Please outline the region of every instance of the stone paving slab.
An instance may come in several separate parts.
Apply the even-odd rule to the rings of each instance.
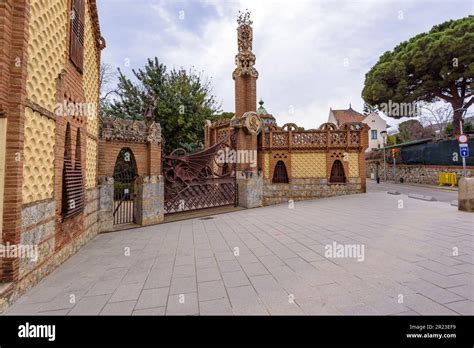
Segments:
[[[9,315],[269,315],[474,315],[474,215],[458,211],[449,204],[408,199],[406,195],[388,195],[384,192],[370,192],[365,194],[297,202],[291,210],[287,204],[221,214],[209,220],[194,219],[99,235],[22,297],[5,312]]]

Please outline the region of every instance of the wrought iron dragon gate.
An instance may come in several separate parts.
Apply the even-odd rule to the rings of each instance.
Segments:
[[[229,134],[212,146],[206,149],[193,153],[189,153],[180,148],[163,157],[163,174],[165,182],[165,214],[177,213],[195,210],[225,206],[237,206],[236,172],[235,161],[229,160],[231,151],[235,150],[235,134]]]

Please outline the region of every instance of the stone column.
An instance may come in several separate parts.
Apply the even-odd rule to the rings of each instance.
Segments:
[[[136,187],[135,189],[136,195],[134,207],[134,211],[136,219],[136,223],[142,226],[158,224],[164,221],[164,181],[162,175],[154,175],[150,176],[143,176],[138,178],[135,183]]]
[[[470,212],[474,212],[474,178],[460,178],[458,186],[459,186],[458,197],[458,210],[463,211]]]
[[[240,207],[249,208],[261,207],[263,204],[263,178],[261,172],[252,171],[244,172],[246,171],[237,172],[237,178],[236,178],[238,193],[238,202]]]
[[[114,180],[112,177],[102,176],[99,179],[99,232],[113,231],[114,225],[114,219],[113,215],[114,203]]]

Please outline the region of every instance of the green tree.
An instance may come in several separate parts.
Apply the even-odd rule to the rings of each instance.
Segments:
[[[196,74],[193,70],[187,71],[183,68],[167,71],[166,66],[162,64],[156,59],[148,59],[147,63],[143,68],[133,71],[136,82],[126,77],[119,69],[118,84],[116,91],[117,98],[106,107],[104,114],[121,118],[128,118],[136,120],[143,120],[151,99],[156,99],[152,112],[155,120],[161,124],[165,148],[165,152],[169,152],[176,148],[183,148],[188,151],[192,151],[202,147],[204,139],[204,121],[219,112],[220,107],[212,94],[211,84],[199,74]]]
[[[400,123],[398,128],[399,132],[397,135],[397,140],[401,143],[429,138],[432,134],[431,130],[427,128],[424,128],[422,124],[417,120],[413,119],[409,120]]]
[[[366,103],[373,105],[396,103],[405,103],[428,102],[443,100],[450,104],[455,112],[453,118],[453,126],[455,133],[459,134],[462,115],[460,108],[467,108],[474,103],[474,98],[471,87],[474,75],[474,16],[470,16],[457,20],[452,20],[435,26],[427,33],[422,33],[400,44],[391,51],[385,52],[378,61],[366,75],[362,96]],[[394,118],[413,115],[398,115],[389,115]]]
[[[452,137],[453,135],[453,125],[451,124],[449,124],[445,127],[444,132],[447,137]]]
[[[394,135],[389,135],[387,138],[387,146],[389,146],[397,144],[397,137]]]

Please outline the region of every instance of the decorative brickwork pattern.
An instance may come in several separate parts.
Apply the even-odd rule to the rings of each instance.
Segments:
[[[326,178],[326,153],[292,153],[291,155],[292,171],[291,176],[294,178]]]
[[[56,80],[59,73],[63,69],[67,51],[66,41],[68,24],[68,0],[44,0],[42,1],[31,1],[29,27],[27,94],[28,98],[48,110],[53,111],[56,104]]]
[[[349,153],[349,177],[359,177],[359,153]]]
[[[93,139],[87,137],[86,156],[86,189],[94,188],[96,185],[97,163],[97,142]]]
[[[24,144],[24,161],[23,200],[23,204],[29,203],[50,198],[52,198],[54,187],[54,151],[55,123],[54,121],[26,107],[25,117]]]
[[[270,156],[267,152],[264,156],[264,174],[265,178],[270,178]]]
[[[87,103],[95,104],[95,115],[88,115],[87,120],[87,133],[95,137],[98,137],[98,107],[99,85],[99,70],[98,49],[95,41],[92,21],[90,15],[89,7],[86,5],[85,28],[85,39],[84,62],[84,95]]]

